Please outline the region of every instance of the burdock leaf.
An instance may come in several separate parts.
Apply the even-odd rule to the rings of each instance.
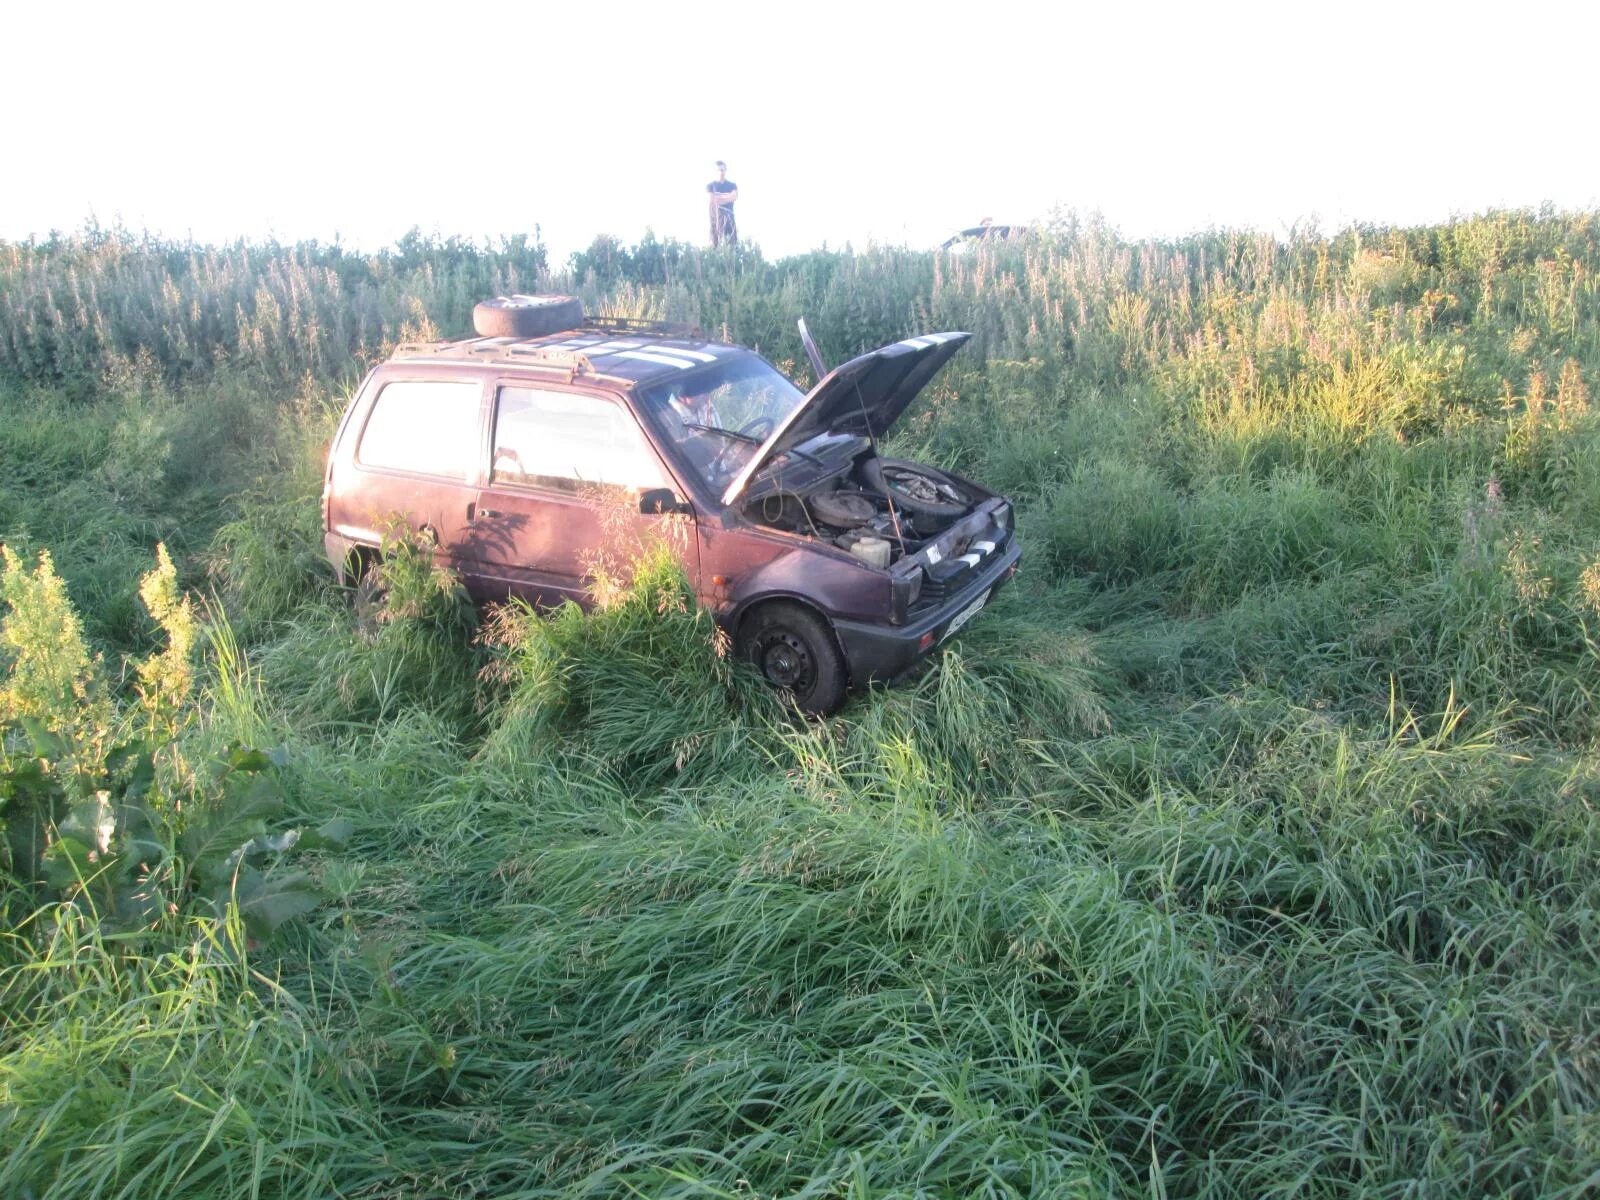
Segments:
[[[100,867],[92,855],[92,847],[74,837],[62,835],[50,846],[43,856],[43,862],[46,885],[57,891],[65,891],[92,878]]]
[[[299,872],[269,876],[250,868],[245,868],[240,871],[232,896],[248,929],[258,936],[268,935],[290,919],[315,909],[322,901],[322,897],[311,883],[309,873]]]
[[[346,818],[337,817],[331,819],[315,830],[307,833],[300,839],[299,846],[304,849],[331,849],[340,848],[347,844],[354,832],[353,822]]]

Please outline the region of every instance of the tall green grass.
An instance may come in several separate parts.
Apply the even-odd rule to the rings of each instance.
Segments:
[[[319,247],[173,247],[113,232],[5,248],[0,258],[0,539],[20,553],[49,548],[121,704],[158,639],[134,592],[163,537],[208,626],[172,761],[204,765],[241,744],[272,747],[286,826],[350,831],[303,853],[322,905],[271,934],[193,906],[128,939],[9,873],[0,896],[0,1193],[42,1196],[1586,1196],[1600,1186],[1600,914],[1595,622],[1600,620],[1596,215],[1496,213],[1431,228],[1131,242],[1074,218],[957,256],[884,248],[768,261],[668,244],[595,245],[553,275],[535,247],[411,241],[376,257]],[[895,447],[983,479],[1018,499],[1023,575],[915,681],[860,696],[830,721],[799,721],[736,665],[669,559],[612,578],[597,611],[474,613],[418,546],[393,556],[387,608],[353,613],[319,564],[321,452],[354,369],[422,326],[460,333],[477,294],[537,284],[577,289],[591,306],[682,319],[799,360],[791,319],[804,313],[832,358],[927,327],[973,329],[974,344],[895,429]],[[30,753],[14,723],[0,752],[14,766]]]

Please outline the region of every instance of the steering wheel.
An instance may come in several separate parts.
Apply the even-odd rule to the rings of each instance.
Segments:
[[[723,439],[721,446],[707,464],[704,470],[707,476],[713,478],[719,477],[722,473],[723,465],[732,447],[738,443],[728,439]]]
[[[776,423],[775,418],[769,415],[760,415],[747,422],[736,431],[742,435],[764,441],[771,436]]]
[[[742,437],[764,442],[771,434],[775,426],[775,420],[772,416],[762,415],[754,418],[734,431]],[[731,439],[724,439],[722,446],[707,465],[706,470],[708,475],[714,476],[720,474],[724,463],[736,445],[743,444]]]

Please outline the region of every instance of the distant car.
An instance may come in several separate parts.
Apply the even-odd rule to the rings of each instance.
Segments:
[[[968,243],[989,238],[1005,239],[1023,231],[1025,227],[1016,225],[996,224],[987,219],[978,225],[961,230],[947,238],[939,247],[944,250],[959,249]]]
[[[842,363],[806,394],[754,352],[659,323],[585,319],[575,299],[513,296],[475,309],[476,339],[405,346],[370,373],[351,400],[329,452],[323,500],[326,552],[345,582],[355,582],[377,560],[384,527],[397,514],[407,527],[432,534],[439,563],[453,569],[480,602],[519,596],[538,605],[589,601],[589,577],[596,552],[621,552],[656,537],[675,547],[700,601],[730,635],[737,651],[807,711],[836,710],[852,685],[897,679],[974,617],[1018,567],[1011,503],[979,485],[932,467],[878,456],[875,443],[970,335],[950,331],[908,338]]]

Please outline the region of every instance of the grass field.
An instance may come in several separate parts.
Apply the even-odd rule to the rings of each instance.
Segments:
[[[0,1197],[801,1196],[1582,1197],[1600,1188],[1600,213],[1492,213],[1436,227],[1131,243],[1075,219],[959,255],[880,249],[783,259],[601,241],[553,278],[540,246],[409,239],[382,256],[318,246],[178,246],[107,230],[0,249],[1,819],[8,823],[0,937]],[[832,360],[922,329],[972,329],[973,343],[895,430],[894,449],[978,478],[1018,499],[1024,573],[915,685],[862,695],[827,722],[798,721],[726,658],[670,562],[648,561],[593,615],[476,614],[420,554],[400,554],[386,619],[358,621],[320,558],[321,459],[349,388],[397,339],[462,334],[476,297],[552,286],[576,290],[591,310],[692,320],[794,367],[802,313]]]

